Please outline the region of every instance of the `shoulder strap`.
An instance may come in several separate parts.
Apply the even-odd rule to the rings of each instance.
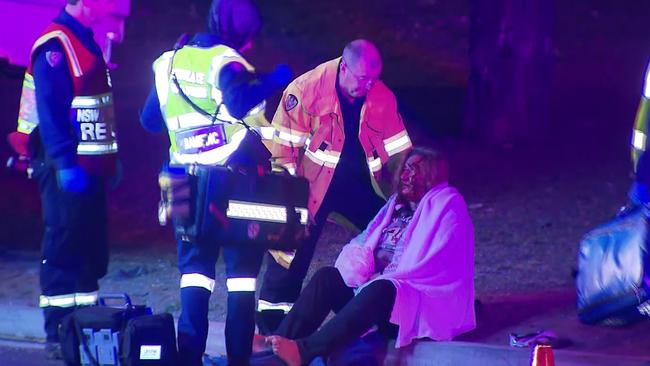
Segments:
[[[172,72],[173,64],[176,53],[186,45],[190,38],[189,34],[184,33],[178,39],[174,47],[172,56],[169,65],[169,73],[170,77],[177,89],[179,94],[188,105],[189,105],[197,112],[211,120],[212,124],[231,124],[231,122],[223,120],[217,118],[218,113],[223,103],[220,103],[215,110],[214,113],[210,113],[199,106],[188,97],[181,87],[177,79],[176,74]],[[239,122],[248,128],[248,126],[242,121]]]

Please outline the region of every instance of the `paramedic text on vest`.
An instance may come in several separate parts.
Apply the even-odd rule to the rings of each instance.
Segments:
[[[108,263],[105,180],[115,174],[117,146],[114,128],[113,98],[110,79],[104,59],[89,27],[112,14],[115,1],[68,0],[68,4],[35,42],[23,84],[17,131],[9,138],[18,153],[30,155],[33,174],[39,185],[42,202],[45,231],[42,244],[41,285],[42,294],[39,302],[44,312],[48,356],[57,357],[58,326],[62,318],[77,306],[93,304],[97,301],[98,281],[106,272]]]
[[[375,45],[366,40],[354,40],[346,46],[341,57],[324,63],[300,76],[287,87],[272,121],[275,133],[272,151],[274,158],[289,171],[306,178],[310,186],[308,210],[315,225],[310,228],[310,236],[296,253],[288,269],[269,257],[267,270],[261,287],[257,310],[257,327],[264,333],[272,332],[297,299],[314,252],[314,248],[329,212],[338,212],[358,228],[364,228],[386,201],[379,187],[389,186],[383,182],[392,182],[393,172],[402,156],[411,148],[411,141],[398,112],[395,96],[380,79],[382,59]]]
[[[241,54],[252,46],[252,39],[262,25],[257,10],[250,0],[222,0],[213,1],[208,19],[208,32],[197,34],[185,45],[163,53],[153,64],[155,83],[141,114],[141,123],[146,130],[157,132],[167,131],[170,141],[170,166],[176,169],[183,168],[221,165],[236,150],[247,132],[246,128],[237,122],[241,120],[264,135],[272,137],[272,129],[264,116],[264,100],[273,92],[286,86],[291,76],[287,66],[279,66],[270,75],[259,76]],[[178,324],[178,342],[181,364],[190,366],[201,365],[207,337],[209,300],[215,284],[215,266],[221,244],[207,239],[191,239],[177,234],[178,265],[181,273],[180,288],[182,310]],[[225,334],[229,365],[247,365],[251,353],[254,324],[256,278],[260,268],[264,252],[261,248],[223,246],[228,291],[226,328]],[[226,123],[215,123],[199,111],[207,111]],[[199,173],[197,187],[206,176]]]

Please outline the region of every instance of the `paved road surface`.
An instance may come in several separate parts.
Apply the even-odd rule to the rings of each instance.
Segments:
[[[44,345],[36,343],[19,342],[0,340],[0,365],[5,366],[62,366],[64,365],[63,361],[47,360],[45,356]]]

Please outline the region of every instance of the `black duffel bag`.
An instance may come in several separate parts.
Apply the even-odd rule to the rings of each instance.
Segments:
[[[304,240],[308,221],[307,202],[309,192],[308,183],[304,178],[282,173],[268,172],[261,174],[249,171],[235,171],[226,167],[194,167],[187,180],[192,194],[190,215],[182,220],[174,216],[176,235],[188,241],[211,241],[223,245],[259,246],[268,249],[290,250],[299,248]]]
[[[149,365],[172,366],[176,365],[176,346],[173,319],[169,314],[152,315],[151,308],[139,305],[133,306],[127,294],[120,295],[101,295],[100,300],[100,305],[79,308],[64,318],[59,329],[59,334],[64,362],[69,366],[89,365],[93,366],[116,365]],[[106,299],[120,298],[124,300],[124,304],[117,307],[113,306],[106,306]]]
[[[128,320],[124,328],[121,343],[120,357],[122,366],[173,366],[177,365],[177,353],[174,320],[171,314],[167,313],[139,316]]]
[[[169,218],[173,219],[176,235],[185,241],[214,241],[222,245],[254,245],[269,249],[290,250],[299,248],[305,239],[308,220],[307,206],[309,194],[309,183],[305,178],[293,176],[286,171],[271,171],[270,154],[256,133],[249,131],[237,149],[222,166],[212,166],[198,165],[165,167],[158,178],[162,193],[159,215],[160,222],[164,225]]]
[[[645,207],[640,206],[626,212],[586,234],[580,244],[576,281],[577,297],[577,310],[580,321],[587,324],[596,324],[612,326],[620,326],[630,324],[646,318],[650,315],[650,303],[648,293],[650,281],[648,266],[647,243],[646,239],[648,232],[646,217],[647,213]]]

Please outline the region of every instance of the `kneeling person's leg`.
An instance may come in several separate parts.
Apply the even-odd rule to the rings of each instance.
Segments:
[[[323,267],[314,274],[289,313],[279,326],[276,334],[289,339],[296,339],[305,337],[310,335],[317,330],[328,315],[330,311],[338,312],[353,298],[354,294],[352,288],[346,286],[340,273],[335,267]]]

